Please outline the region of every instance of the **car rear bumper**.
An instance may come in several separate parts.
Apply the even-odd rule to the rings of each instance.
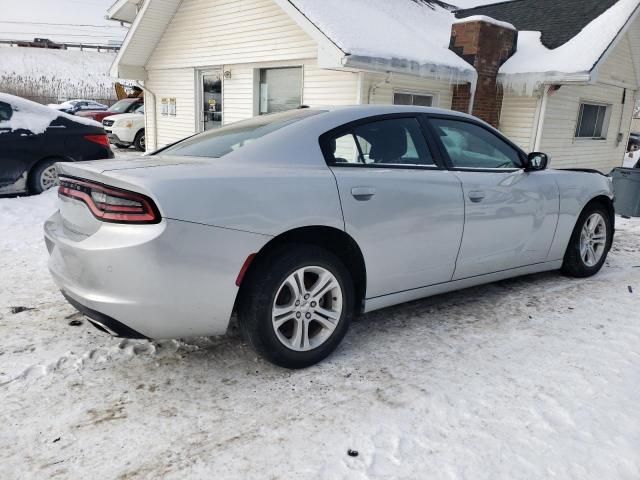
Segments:
[[[237,294],[236,278],[247,256],[258,251],[270,238],[265,236],[167,219],[156,225],[137,225],[101,224],[97,231],[89,236],[80,235],[69,229],[58,212],[45,223],[45,240],[50,254],[49,269],[56,283],[70,303],[104,329],[115,335],[136,338],[173,338],[218,335],[226,332]]]

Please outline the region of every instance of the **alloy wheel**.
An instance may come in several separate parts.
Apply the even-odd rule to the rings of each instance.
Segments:
[[[607,235],[607,225],[603,216],[599,213],[595,213],[588,217],[582,229],[580,239],[580,254],[584,264],[588,267],[593,267],[600,262],[606,249]]]
[[[272,325],[278,339],[285,347],[298,352],[304,352],[316,349],[325,343],[331,336],[337,327],[342,315],[343,303],[343,292],[339,282],[331,272],[324,268],[317,266],[309,266],[298,269],[285,279],[276,294],[272,311]]]
[[[42,171],[40,178],[40,184],[42,191],[48,190],[58,185],[59,181],[57,171],[53,164]]]

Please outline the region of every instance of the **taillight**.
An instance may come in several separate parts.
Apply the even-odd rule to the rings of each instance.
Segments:
[[[140,224],[155,224],[160,222],[161,218],[158,210],[153,201],[146,196],[138,193],[107,186],[98,183],[67,177],[60,177],[59,195],[75,199],[85,203],[93,215],[101,221],[113,223]]]
[[[89,141],[106,147],[110,147],[110,143],[107,135],[105,134],[101,134],[103,135],[85,135],[84,138]]]

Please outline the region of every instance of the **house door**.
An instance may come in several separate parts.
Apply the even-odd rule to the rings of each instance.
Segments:
[[[221,70],[202,72],[200,84],[201,92],[201,111],[200,115],[201,131],[211,130],[222,127],[223,112],[222,79],[223,75]]]

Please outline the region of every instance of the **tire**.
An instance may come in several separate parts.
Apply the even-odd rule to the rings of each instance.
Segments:
[[[244,282],[239,304],[239,320],[242,331],[255,350],[263,357],[274,364],[285,368],[298,369],[309,367],[323,360],[333,352],[343,339],[349,327],[355,308],[355,293],[350,273],[337,257],[324,249],[311,245],[289,244],[277,249],[263,257],[256,260]],[[306,284],[305,289],[299,289],[300,295],[295,294],[294,280],[303,278]],[[310,296],[316,286],[320,295],[324,289],[323,284],[330,288],[324,295]],[[280,312],[291,312],[279,316],[273,311],[277,306]],[[279,328],[275,322],[282,323]]]
[[[48,159],[42,161],[32,168],[32,169],[28,176],[28,186],[30,194],[39,194],[58,185],[57,173],[53,164],[60,160],[54,159]]]
[[[145,137],[145,133],[144,129],[142,129],[136,134],[133,145],[134,145],[135,149],[139,151],[144,152],[146,148]]]
[[[605,262],[613,241],[613,224],[611,215],[607,208],[599,203],[593,203],[586,207],[580,216],[573,231],[565,256],[562,268],[562,272],[567,275],[578,278],[586,278],[597,274],[602,268]],[[592,233],[590,226],[595,226],[594,219],[603,219],[596,226],[596,230]],[[592,253],[583,246],[591,244],[595,257],[592,258]],[[590,232],[583,235],[583,230]]]

